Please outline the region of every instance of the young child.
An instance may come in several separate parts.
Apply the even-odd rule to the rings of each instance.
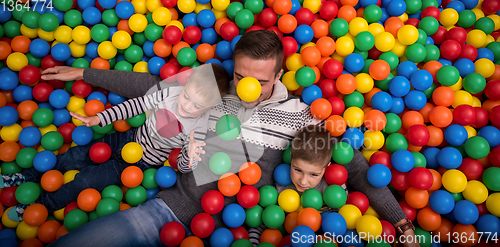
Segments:
[[[121,183],[121,173],[127,166],[134,165],[144,170],[156,166],[162,166],[172,150],[176,148],[183,148],[178,157],[178,170],[184,173],[194,170],[201,159],[198,154],[204,153],[201,147],[205,145],[204,140],[207,129],[208,115],[207,111],[219,103],[229,88],[229,76],[223,67],[217,64],[206,64],[198,67],[189,77],[185,86],[171,86],[142,97],[131,99],[90,117],[85,117],[74,113],[70,113],[74,118],[80,120],[88,127],[98,125],[102,127],[118,120],[123,120],[150,110],[155,110],[141,127],[131,129],[125,132],[117,132],[94,141],[87,145],[72,147],[63,154],[57,156],[57,163],[53,170],[58,170],[63,173],[69,170],[80,170],[73,180],[54,192],[43,193],[36,202],[45,205],[50,213],[64,207],[69,203],[77,200],[78,194],[86,188],[93,188],[99,191],[110,185]],[[0,187],[7,187],[16,186],[26,181],[39,182],[43,174],[32,167],[22,173],[3,175],[0,180]],[[129,164],[122,159],[121,152],[122,147],[129,142],[135,142],[140,144],[144,152],[141,160],[134,164]],[[93,162],[89,156],[89,151],[94,144],[99,142],[107,143],[111,148],[112,154],[109,160],[100,164]],[[19,205],[8,211],[9,218],[15,221],[21,221],[23,212],[27,205]]]

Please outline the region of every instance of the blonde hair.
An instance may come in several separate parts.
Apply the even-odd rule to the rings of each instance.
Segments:
[[[221,65],[213,63],[214,64],[204,64],[199,66],[189,77],[186,83],[185,87],[193,87],[198,95],[198,96],[203,97],[210,106],[218,104],[227,93],[229,89],[229,77],[227,72]]]

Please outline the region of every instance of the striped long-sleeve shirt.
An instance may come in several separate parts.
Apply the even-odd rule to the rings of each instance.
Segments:
[[[191,171],[196,168],[198,162],[195,158],[189,168],[189,159],[187,154],[189,141],[189,134],[191,130],[195,129],[194,138],[198,143],[204,141],[206,135],[208,118],[208,114],[205,113],[197,118],[184,118],[177,115],[177,100],[184,87],[182,86],[175,86],[166,88],[144,96],[131,99],[97,114],[101,122],[98,124],[102,127],[118,120],[123,120],[140,114],[149,110],[153,110],[142,126],[136,131],[135,142],[139,143],[144,151],[142,160],[153,166],[158,165],[162,165],[168,158],[171,151],[176,148],[183,148],[177,159],[178,170],[184,173]]]

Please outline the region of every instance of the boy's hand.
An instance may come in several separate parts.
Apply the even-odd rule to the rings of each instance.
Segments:
[[[86,124],[87,127],[89,127],[97,125],[100,123],[100,120],[98,116],[85,117],[79,114],[72,112],[70,112],[70,115],[74,118],[81,121],[82,123]]]
[[[191,130],[190,135],[190,139],[188,149],[188,156],[190,160],[189,163],[188,168],[191,168],[191,165],[195,157],[198,161],[201,161],[201,159],[198,154],[203,154],[206,152],[200,148],[198,148],[206,145],[206,143],[202,142],[196,142],[194,138],[194,130]]]
[[[83,78],[83,73],[84,69],[65,66],[54,66],[56,67],[49,68],[41,72],[42,76],[40,77],[44,80],[59,80],[63,81],[82,80]]]

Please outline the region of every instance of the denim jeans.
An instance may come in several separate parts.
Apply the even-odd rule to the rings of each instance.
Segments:
[[[55,211],[64,207],[69,203],[77,200],[79,193],[85,189],[89,188],[93,188],[99,191],[110,185],[117,185],[121,184],[121,172],[127,167],[131,165],[137,166],[143,170],[149,169],[149,165],[141,160],[134,164],[130,164],[124,161],[121,156],[122,147],[129,142],[133,142],[136,129],[133,128],[125,132],[117,132],[94,141],[87,145],[69,148],[65,153],[57,156],[57,162],[53,170],[57,170],[63,173],[70,170],[78,170],[80,171],[71,182],[64,184],[61,188],[54,192],[46,192],[41,195],[36,202],[45,205],[49,212]],[[104,142],[108,144],[112,150],[112,154],[109,160],[103,163],[99,164],[92,161],[89,155],[89,151],[93,144],[98,142]],[[43,174],[32,167],[23,171],[26,181],[39,182]]]
[[[162,228],[166,223],[174,221],[181,223],[186,231],[186,236],[192,235],[189,228],[180,221],[162,199],[156,198],[127,210],[120,211],[92,221],[86,224],[61,237],[49,246],[52,247],[84,246],[95,247],[101,246],[106,247],[123,247],[128,246],[132,247],[147,246],[164,246],[161,241],[160,236],[160,232]]]

